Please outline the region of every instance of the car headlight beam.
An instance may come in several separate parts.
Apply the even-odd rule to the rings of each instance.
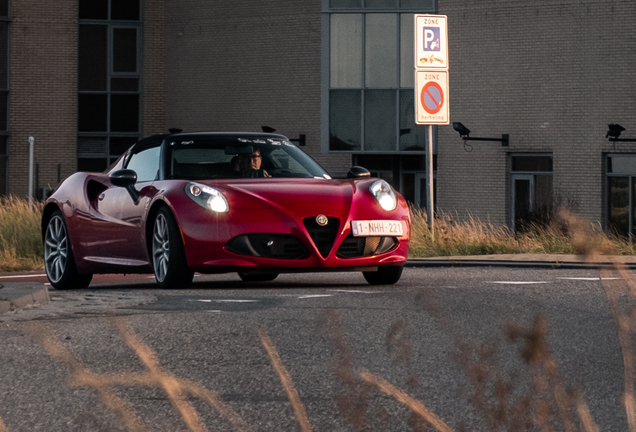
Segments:
[[[185,188],[186,194],[194,201],[201,206],[216,213],[225,213],[229,211],[229,204],[223,193],[214,188],[196,183],[188,183]]]
[[[397,205],[397,196],[395,192],[391,186],[387,182],[383,180],[378,180],[371,185],[369,189],[371,193],[376,199],[382,208],[387,211],[391,211],[395,209]]]

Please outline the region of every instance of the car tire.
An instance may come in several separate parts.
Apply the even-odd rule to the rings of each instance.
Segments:
[[[272,281],[278,277],[279,273],[258,273],[242,272],[238,272],[239,277],[246,282],[265,282]]]
[[[387,267],[379,267],[377,271],[369,272],[363,272],[363,275],[367,282],[372,285],[389,285],[394,284],[398,282],[402,274],[403,270],[403,266],[391,266]]]
[[[152,261],[156,282],[162,288],[185,288],[189,286],[193,280],[194,272],[188,268],[184,247],[179,229],[176,221],[172,213],[167,207],[163,207],[157,213],[153,222],[151,248],[151,253]]]
[[[46,275],[52,287],[60,290],[69,289],[79,289],[88,287],[92,279],[93,274],[79,274],[77,268],[69,237],[68,231],[63,214],[59,209],[52,214],[47,223],[44,238],[44,259]]]

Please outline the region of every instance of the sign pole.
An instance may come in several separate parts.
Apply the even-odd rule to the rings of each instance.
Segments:
[[[34,174],[33,176],[34,166],[34,139],[33,135],[28,137],[29,151],[28,178],[28,194],[29,210],[32,210],[33,202],[33,180]]]
[[[427,182],[427,217],[432,241],[435,242],[434,219],[434,198],[433,194],[434,188],[433,163],[433,126],[428,124],[428,142],[426,155],[427,161],[426,160]]]
[[[427,125],[428,141],[426,152],[427,202],[427,218],[432,241],[435,242],[434,223],[434,182],[433,159],[433,125],[450,125],[450,117],[448,91],[449,84],[448,71],[447,17],[443,15],[429,14],[416,14],[414,18],[414,48],[415,88],[415,123],[419,125]]]

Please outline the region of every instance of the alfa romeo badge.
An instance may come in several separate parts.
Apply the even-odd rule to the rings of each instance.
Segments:
[[[326,226],[328,223],[328,219],[325,215],[321,214],[316,217],[316,223],[321,226]]]

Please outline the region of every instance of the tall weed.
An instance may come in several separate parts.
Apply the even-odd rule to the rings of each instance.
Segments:
[[[460,221],[449,213],[440,212],[436,214],[434,223],[435,239],[430,232],[426,210],[411,209],[412,226],[410,256],[414,258],[421,258],[439,256],[456,256],[471,255],[537,253],[550,254],[576,254],[575,237],[578,231],[572,231],[567,222],[571,216],[567,211],[560,211],[549,225],[530,225],[522,232],[514,233],[507,226],[494,224],[472,216]],[[636,252],[635,245],[626,238],[604,233],[600,225],[579,221],[580,229],[585,225],[587,238],[606,245],[603,250],[611,250],[612,254],[632,255]]]
[[[20,198],[10,196],[8,197],[0,197],[0,271],[12,271],[31,270],[43,268],[42,253],[43,246],[41,236],[40,223],[43,204],[35,201],[30,208],[28,201]]]

